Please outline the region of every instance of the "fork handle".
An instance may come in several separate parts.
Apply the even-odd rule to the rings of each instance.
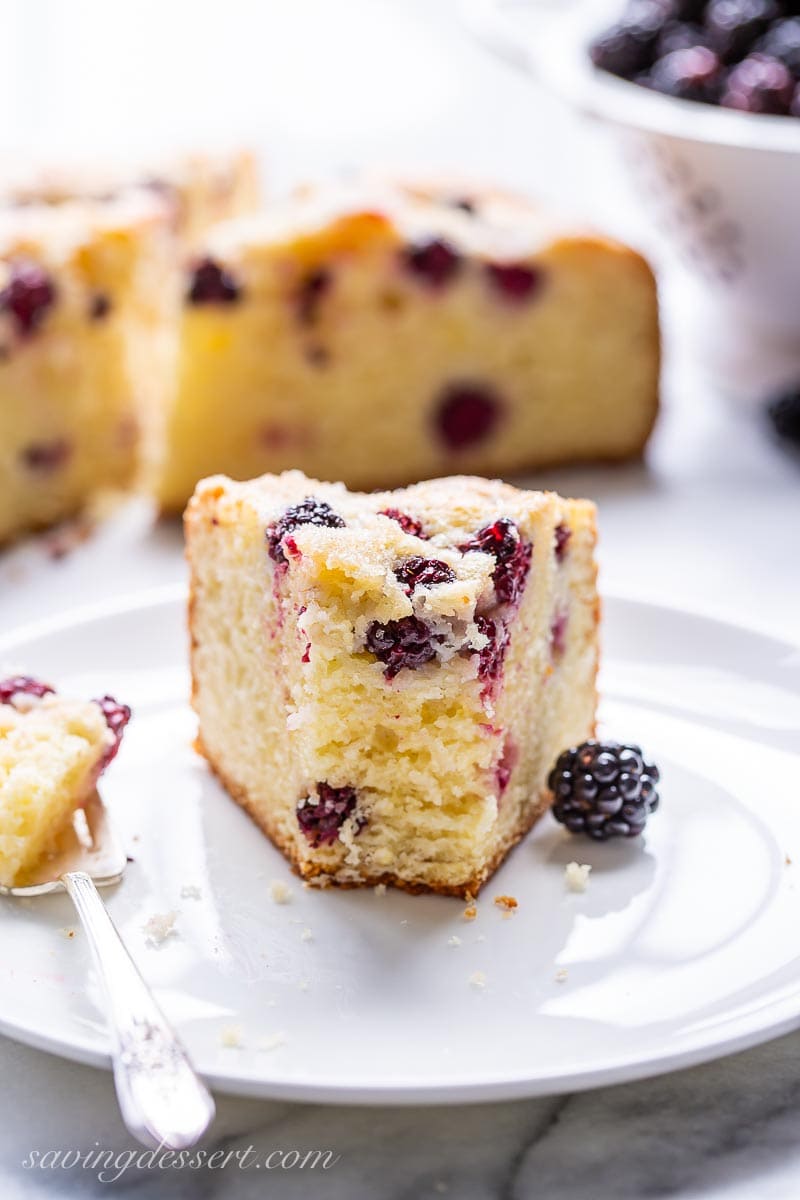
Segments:
[[[123,1120],[130,1133],[146,1146],[182,1149],[194,1145],[206,1131],[215,1114],[214,1102],[204,1083],[195,1072],[184,1047],[162,1013],[132,959],[110,917],[91,878],[83,871],[66,872],[62,880],[79,916],[90,945],[94,962],[102,981],[112,1044],[112,1062],[117,1095]]]

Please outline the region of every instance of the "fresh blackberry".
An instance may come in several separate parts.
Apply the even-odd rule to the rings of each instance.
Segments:
[[[767,412],[775,430],[780,437],[800,447],[800,387],[775,397],[767,404]]]
[[[589,53],[594,65],[617,76],[630,80],[653,64],[657,40],[672,14],[669,6],[656,0],[635,0],[628,7],[621,20],[596,38],[590,46]]]
[[[760,54],[752,54],[734,67],[728,75],[721,100],[723,106],[748,112],[776,115],[787,115],[790,109],[795,85],[789,69],[780,60]]]
[[[711,103],[718,99],[721,67],[718,57],[711,49],[700,45],[685,49],[677,49],[666,54],[655,63],[649,74],[649,85],[656,91],[681,99]]]
[[[705,26],[712,49],[716,51],[722,61],[729,64],[737,62],[750,52],[756,40],[765,33],[771,22],[781,14],[774,0],[711,0],[705,13]]]
[[[584,833],[596,840],[607,840],[613,837],[635,837],[642,833],[649,815],[658,809],[659,797],[656,788],[660,775],[657,766],[645,761],[640,746],[590,740],[565,751],[559,757],[548,778],[548,786],[554,794],[553,816],[572,833]]]
[[[754,48],[761,53],[779,60],[788,68],[796,80],[800,80],[800,16],[775,21]]]

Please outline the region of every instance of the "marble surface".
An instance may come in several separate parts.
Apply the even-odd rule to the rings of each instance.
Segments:
[[[4,1199],[101,1195],[109,1188],[151,1198],[268,1196],[346,1200],[412,1200],[449,1195],[460,1200],[591,1200],[661,1197],[761,1200],[800,1197],[800,1032],[713,1064],[661,1078],[574,1096],[459,1108],[341,1109],[218,1097],[218,1118],[204,1148],[243,1152],[253,1146],[252,1162],[277,1149],[330,1149],[338,1159],[329,1169],[202,1168],[114,1167],[101,1178],[96,1168],[28,1167],[33,1151],[134,1152],[136,1148],[119,1121],[110,1075],[0,1039],[0,1065],[5,1091],[0,1128],[0,1194]],[[665,409],[646,463],[610,471],[553,472],[536,480],[600,502],[602,579],[605,590],[720,615],[798,641],[800,462],[773,444],[755,403],[735,401],[708,381],[684,349],[690,319],[679,286],[664,278],[668,334]],[[316,166],[388,156],[387,139],[397,160],[479,167],[513,183],[534,185],[571,203],[589,155],[561,153],[571,137],[597,141],[540,96],[535,106],[527,84],[486,59],[425,4],[379,5],[383,23],[366,24],[367,5],[354,1],[337,9],[336,62],[315,54],[300,82],[286,70],[279,82],[293,100],[282,108],[271,94],[264,105],[276,176],[288,180]],[[138,502],[119,512],[64,558],[52,558],[49,539],[38,539],[0,557],[0,630],[85,603],[178,580],[184,575],[178,527],[153,524],[148,505]],[[97,106],[93,75],[79,72],[81,80],[62,116],[71,128],[119,127],[116,104]],[[415,90],[399,103],[397,54],[415,49]],[[593,205],[613,171],[595,173],[580,195]],[[634,229],[636,212],[619,213],[605,190],[603,210]],[[63,27],[44,51],[53,57],[71,33],[61,13]],[[326,85],[332,98],[326,126],[315,116]],[[92,4],[86,2],[74,22],[85,40]],[[47,104],[35,108],[37,137],[47,123]],[[59,139],[58,106],[50,103],[50,128]],[[375,102],[364,107],[359,88],[371,87]],[[530,137],[536,138],[536,156],[519,153]],[[312,102],[303,110],[301,86],[312,91]],[[297,32],[285,43],[291,56]],[[281,52],[270,50],[277,70]]]

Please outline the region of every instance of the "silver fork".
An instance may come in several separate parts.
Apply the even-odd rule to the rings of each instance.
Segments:
[[[194,1145],[208,1128],[215,1115],[214,1099],[195,1071],[182,1044],[162,1012],[128,952],[96,889],[119,882],[128,862],[115,839],[104,806],[96,793],[83,809],[78,810],[55,851],[21,886],[0,887],[0,894],[27,898],[65,889],[72,900],[89,943],[95,965],[102,982],[112,1046],[111,1053],[116,1090],[121,1114],[130,1133],[146,1146],[182,1149]]]

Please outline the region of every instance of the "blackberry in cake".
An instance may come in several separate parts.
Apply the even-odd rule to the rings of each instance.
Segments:
[[[557,231],[528,201],[501,195],[464,195],[399,187],[313,191],[254,218],[218,225],[199,251],[185,281],[176,395],[171,409],[158,491],[164,511],[181,510],[199,477],[218,471],[240,479],[291,468],[357,488],[388,487],[449,473],[506,474],[548,464],[637,457],[644,447],[656,414],[659,362],[656,290],[650,269],[636,253],[605,238]]]
[[[65,825],[93,794],[99,777],[116,754],[131,711],[108,696],[96,701],[83,702],[58,696],[49,684],[24,675],[0,679],[0,884],[7,886],[23,885],[26,874],[36,867],[52,848]]]
[[[240,483],[218,476],[200,483],[185,515],[191,576],[190,627],[194,707],[199,719],[199,747],[224,785],[305,878],[320,884],[392,884],[408,889],[472,896],[551,802],[546,776],[561,747],[591,737],[595,719],[598,622],[593,505],[467,476],[436,480],[389,493],[358,494],[290,472]]]
[[[36,529],[73,515],[104,489],[125,487],[136,475],[143,404],[153,377],[152,324],[163,294],[166,221],[160,204],[142,195],[100,205],[80,202],[0,210],[0,544],[25,531]]]

